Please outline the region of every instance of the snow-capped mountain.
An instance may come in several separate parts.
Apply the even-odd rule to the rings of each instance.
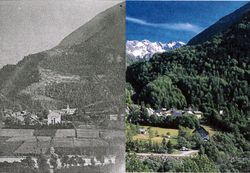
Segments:
[[[126,44],[126,53],[128,61],[132,62],[140,60],[147,60],[151,58],[155,53],[160,53],[170,50],[178,48],[184,45],[185,45],[185,43],[180,41],[171,41],[167,43],[155,42],[151,42],[148,40],[144,40],[140,41],[136,40],[131,40],[133,41],[127,41]]]

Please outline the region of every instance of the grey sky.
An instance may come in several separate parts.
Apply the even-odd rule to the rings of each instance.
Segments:
[[[120,2],[119,0],[7,0],[5,1],[1,0],[0,3],[0,69],[3,65],[10,64],[14,64],[23,58],[23,56],[49,49],[55,46],[66,36],[88,21],[100,12]]]

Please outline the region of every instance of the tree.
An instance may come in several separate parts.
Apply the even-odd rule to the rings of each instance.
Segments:
[[[130,91],[126,88],[125,90],[126,102],[128,105],[132,104],[133,102],[131,98],[131,94],[132,95]]]
[[[80,156],[79,161],[78,163],[82,166],[84,166],[85,162],[85,160],[81,157]]]
[[[205,150],[202,144],[200,147],[199,153],[200,155],[204,155],[205,154]]]
[[[141,116],[140,116],[142,120],[146,123],[148,122],[150,117],[146,107],[145,106],[145,105],[142,101],[141,106],[140,112],[141,110]]]
[[[69,160],[69,164],[74,166],[77,165],[77,162],[75,157],[73,155]]]
[[[62,166],[66,166],[69,162],[69,156],[67,155],[63,155],[61,159]]]
[[[191,137],[191,133],[189,128],[186,128],[182,126],[179,126],[178,137],[182,137],[188,139]]]
[[[170,78],[166,76],[161,76],[163,77],[159,77],[145,86],[140,95],[140,99],[151,105],[151,106],[155,108],[168,107],[168,108],[173,107],[181,108],[186,106],[186,101],[184,96],[183,96],[181,91],[175,86],[173,84]]]
[[[27,125],[27,126],[31,124],[31,117],[28,115],[27,114],[24,118],[25,125]]]
[[[182,115],[184,116],[178,117],[177,116],[178,124],[179,125],[193,129],[194,128],[199,127],[199,121],[195,116],[187,114]]]
[[[204,141],[201,137],[199,133],[196,132],[196,134],[195,132],[191,138],[192,149],[193,148],[199,148],[204,142]]]
[[[49,164],[47,163],[47,159],[45,155],[41,154],[40,154],[37,161],[39,169],[40,170],[44,171],[45,172],[49,172]]]
[[[29,156],[28,156],[24,159],[20,161],[23,163],[24,163],[29,167],[33,169],[35,168],[35,161]]]
[[[167,148],[167,142],[165,136],[162,141],[162,144],[163,148]]]
[[[7,117],[4,121],[4,122],[6,126],[10,126],[11,128],[11,126],[16,124],[16,122],[14,118],[12,117]]]
[[[56,157],[52,155],[51,156],[51,157],[49,161],[50,163],[53,167],[53,169],[57,169],[58,164],[57,161],[57,157]]]
[[[169,154],[173,153],[173,148],[174,150],[173,145],[171,141],[172,140],[168,140],[167,147],[167,151]]]
[[[158,173],[158,171],[162,166],[162,162],[158,161],[160,160],[154,159],[145,159],[143,162],[143,164],[147,166],[148,170],[148,172],[153,172],[157,171]]]
[[[213,161],[209,160],[209,158],[205,155],[199,155],[196,157],[194,157],[194,161],[195,161],[199,168],[199,172],[218,172],[218,170],[215,165]]]
[[[179,148],[183,147],[190,148],[191,146],[190,142],[185,139],[185,138],[180,136],[180,138],[179,136],[177,140],[178,142]]]
[[[130,105],[129,107],[130,111],[128,116],[127,117],[127,121],[131,123],[135,123],[135,124],[141,121],[141,111],[139,106],[135,105]]]
[[[183,171],[188,172],[199,172],[199,167],[196,162],[192,159],[188,159],[190,158],[186,159],[185,159],[182,164],[183,166],[182,165],[183,169],[182,172],[185,172]]]
[[[139,160],[135,154],[133,153],[129,154],[127,154],[126,157],[126,171],[129,172],[148,172],[149,170],[147,166],[148,165],[143,164],[143,162]]]

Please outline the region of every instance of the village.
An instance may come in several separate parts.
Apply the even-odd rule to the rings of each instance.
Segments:
[[[124,140],[123,131],[119,130],[115,131],[111,129],[103,128],[92,123],[77,121],[78,108],[71,108],[68,104],[65,108],[54,110],[48,110],[43,117],[27,111],[14,111],[10,109],[2,110],[3,114],[1,122],[0,137],[0,163],[19,163],[28,158],[34,161],[35,165],[34,167],[38,169],[38,160],[40,156],[44,157],[51,170],[63,168],[67,168],[73,166],[85,167],[94,166],[98,167],[115,165],[120,156],[118,152]],[[107,121],[116,123],[120,120],[118,114],[111,114],[104,117]]]
[[[203,120],[204,116],[203,112],[196,108],[190,107],[181,109],[177,109],[173,107],[168,109],[163,107],[159,109],[155,109],[141,105],[132,104],[128,106],[126,110],[127,116],[126,115],[127,125],[127,138],[129,139],[127,143],[127,150],[135,152],[138,157],[144,159],[150,157],[170,159],[174,158],[177,159],[198,154],[198,150],[196,149],[196,145],[200,145],[206,143],[216,132],[214,129],[207,125]],[[220,115],[223,115],[223,110],[219,110]]]
[[[204,113],[198,110],[193,109],[190,107],[188,108],[184,108],[183,110],[179,110],[175,108],[167,109],[168,108],[163,108],[155,110],[151,108],[146,108],[149,116],[153,115],[153,114],[157,116],[171,116],[176,117],[186,115],[194,116],[198,119],[202,119],[203,114]]]
[[[23,128],[21,127],[28,128],[32,128],[38,126],[48,126],[56,128],[56,127],[61,128],[74,128],[74,126],[72,123],[73,120],[77,120],[77,108],[71,108],[67,103],[67,108],[65,108],[57,110],[50,110],[41,117],[38,116],[34,113],[29,112],[24,110],[25,111],[14,111],[10,109],[6,109],[2,111],[3,113],[3,122],[2,126],[4,126],[4,128],[19,128],[17,127]],[[109,114],[108,119],[112,121],[117,121],[118,119],[118,115],[116,114]]]
[[[53,125],[69,123],[71,121],[66,121],[71,117],[76,114],[77,109],[75,108],[70,108],[68,104],[66,109],[54,110],[48,110],[47,114],[47,116],[45,112],[45,117],[40,117],[33,113],[26,111],[14,111],[10,109],[7,109],[3,111],[3,115],[4,123],[5,127],[7,127],[11,128],[11,126],[16,125],[23,126],[42,125]]]

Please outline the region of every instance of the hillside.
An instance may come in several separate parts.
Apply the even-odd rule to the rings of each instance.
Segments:
[[[241,19],[243,15],[250,11],[250,2],[247,3],[247,4],[233,12],[234,13],[229,14],[226,16],[222,18],[214,24],[209,27],[191,39],[188,43],[188,45],[193,45],[200,44],[211,39],[212,37],[213,36],[220,33],[220,32],[224,32],[231,26]]]
[[[182,106],[192,105],[199,108],[205,112],[207,116],[213,123],[217,124],[221,122],[220,126],[225,126],[226,129],[235,128],[235,124],[241,124],[243,129],[246,125],[245,122],[247,122],[249,117],[249,97],[250,59],[250,51],[248,48],[250,44],[250,11],[236,24],[222,34],[214,36],[212,40],[201,45],[193,46],[188,46],[172,51],[156,55],[148,62],[140,62],[128,67],[127,74],[127,81],[132,84],[136,92],[136,98],[141,101],[144,101],[154,107],[161,106],[166,106],[163,102],[159,102],[159,105],[153,104],[148,97],[149,92],[154,92],[154,90],[147,90],[147,86],[157,78],[165,75],[171,78],[172,85],[180,89],[185,97],[187,104]],[[226,111],[223,119],[217,113],[221,109]],[[160,91],[155,90],[156,94]],[[210,114],[214,111],[214,115]]]
[[[147,62],[139,62],[132,65],[127,68],[126,80],[133,86],[135,94],[132,96],[134,103],[148,104],[154,108],[165,107],[168,109],[172,107],[181,108],[190,106],[197,108],[203,112],[205,117],[202,121],[218,129],[220,131],[208,141],[204,143],[200,143],[198,147],[200,154],[206,154],[210,160],[214,162],[221,172],[249,172],[250,132],[250,86],[250,48],[250,12],[248,12],[238,21],[224,32],[214,36],[211,40],[198,45],[190,46],[186,46],[179,49],[156,55]]]
[[[27,56],[16,65],[7,65],[0,70],[0,106],[6,108],[13,108],[13,105],[17,110],[26,109],[37,112],[52,109],[61,108],[68,104],[72,107],[77,107],[82,112],[97,110],[109,112],[118,112],[123,105],[122,100],[123,94],[124,78],[125,67],[124,48],[125,40],[124,36],[125,31],[124,27],[125,23],[125,4],[119,4],[101,13],[65,38],[58,46],[47,51]]]

